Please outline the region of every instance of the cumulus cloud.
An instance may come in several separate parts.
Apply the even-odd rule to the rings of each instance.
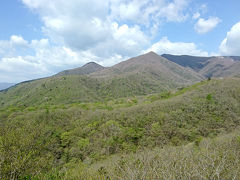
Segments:
[[[167,37],[163,37],[160,41],[152,45],[152,47],[146,51],[153,51],[158,53],[159,54],[169,54],[180,55],[187,54],[185,55],[203,56],[208,56],[208,52],[198,49],[196,45],[193,43],[177,42],[173,42],[169,41]]]
[[[14,82],[14,83],[25,80],[29,80],[29,77],[33,78],[32,79],[40,77],[42,77],[46,74],[48,74],[47,70],[42,66],[36,62],[31,62],[27,57],[25,58],[19,56],[17,57],[9,57],[0,59],[0,79],[3,79],[8,82]]]
[[[82,65],[90,61],[94,61],[106,66],[122,61],[124,57],[119,55],[113,55],[109,58],[104,59],[100,57],[95,55],[89,50],[83,51],[75,51],[68,47],[64,46],[51,45],[48,39],[33,40],[29,42],[23,39],[22,37],[13,35],[8,41],[0,41],[0,55],[0,79],[9,82],[17,82],[36,78],[49,76],[54,74],[64,69],[74,68],[74,67]],[[22,55],[21,53],[16,51],[21,43],[18,42],[24,42],[24,46],[28,46],[27,47],[28,52]],[[20,41],[15,41],[19,43],[13,43],[13,36],[15,40],[22,40]]]
[[[174,21],[181,22],[186,20],[188,16],[188,13],[183,13],[183,10],[185,10],[189,3],[189,0],[174,0],[174,1],[168,4],[164,7],[163,6],[162,11],[159,12],[159,15],[164,17],[169,21]]]
[[[146,1],[140,0],[129,0],[131,1],[123,0],[111,0],[111,17],[113,17],[120,20],[128,20],[140,23],[141,24],[147,24],[151,21],[155,21],[154,23],[162,19],[167,21],[176,22],[180,22],[185,21],[188,15],[185,11],[190,1],[188,0],[174,0],[171,2],[164,0],[155,1],[153,0],[144,0]]]
[[[223,40],[219,48],[222,55],[240,55],[240,26],[240,22],[239,22],[235,24],[227,34],[226,38]]]
[[[202,18],[198,19],[198,20],[194,27],[195,31],[200,34],[204,34],[214,29],[221,21],[218,17],[211,17],[207,19]]]
[[[130,56],[138,51],[143,49],[147,46],[146,33],[140,28],[142,25],[148,27],[147,29],[153,29],[158,27],[157,24],[162,20],[180,22],[185,20],[187,16],[186,9],[189,3],[189,0],[174,0],[170,2],[166,0],[161,0],[157,1],[153,0],[108,0],[104,1],[94,0],[71,0],[67,1],[61,0],[56,1],[36,0],[21,0],[28,7],[39,13],[44,25],[43,30],[51,39],[59,44],[65,45],[77,51],[87,50],[92,49],[96,52],[105,51],[101,53],[108,56],[102,58],[109,58],[112,54],[116,54],[124,56]],[[111,45],[111,49],[102,47],[109,44],[113,44],[117,45],[115,49]],[[120,48],[118,45],[124,42],[122,39],[127,39],[128,43],[124,43]],[[115,25],[119,26],[119,30],[114,29]],[[122,35],[122,28],[125,31]],[[129,25],[129,21],[134,22]],[[135,38],[137,37],[141,38],[138,40]],[[138,45],[138,48],[132,48]],[[121,35],[121,39],[117,38]],[[117,33],[121,33],[118,36]]]
[[[12,35],[8,41],[6,40],[0,40],[0,59],[1,57],[12,56],[18,54],[22,54],[26,53],[27,50],[28,52],[29,45],[27,41],[23,39],[23,37],[15,35]]]
[[[20,36],[12,35],[8,41],[0,41],[0,79],[4,79],[5,81],[14,82],[19,82],[19,81],[31,79],[44,76],[51,75],[56,71],[60,70],[64,66],[68,67],[74,64],[79,64],[84,61],[84,58],[80,60],[79,55],[75,53],[69,49],[65,47],[57,46],[51,46],[48,39],[34,40],[30,42],[26,41]],[[28,51],[22,54],[23,49],[24,50]],[[85,59],[85,62],[87,62],[87,59]]]
[[[21,36],[13,35],[12,35],[10,39],[10,42],[15,45],[20,46],[27,46],[27,44],[28,44],[26,40],[24,40]]]

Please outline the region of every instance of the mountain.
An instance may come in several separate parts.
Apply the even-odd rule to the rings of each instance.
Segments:
[[[206,62],[204,67],[199,71],[199,73],[206,77],[220,77],[225,70],[232,66],[236,62],[233,59],[225,57],[214,57],[212,58],[211,58]]]
[[[132,75],[145,76],[155,80],[159,79],[163,80],[162,84],[164,84],[164,80],[169,82],[178,84],[182,84],[186,83],[186,84],[198,81],[202,79],[203,77],[190,69],[182,67],[177,64],[172,62],[161,56],[153,52],[149,52],[149,53],[135,57],[125,61],[121,62],[120,63],[109,68],[107,68],[101,71],[94,73],[89,76],[94,77],[104,78],[115,77],[127,77]]]
[[[196,82],[200,81],[204,78],[189,68],[185,68],[162,57],[152,52],[145,54],[120,63],[112,67],[106,68],[96,72],[85,75],[76,74],[78,75],[56,76],[29,82],[22,83],[0,94],[0,100],[5,106],[13,104],[19,106],[39,105],[50,104],[89,102],[103,101],[115,98],[134,96],[144,95],[152,93],[167,91],[192,84]],[[83,67],[89,66],[89,64]]]
[[[240,61],[240,56],[228,56],[231,58],[235,60],[236,61]]]
[[[221,73],[221,77],[226,77],[239,76],[240,74],[240,62],[237,62],[227,68]]]
[[[57,76],[72,75],[83,75],[88,74],[99,71],[104,69],[104,67],[94,62],[90,62],[81,67],[73,69],[63,71],[58,73]]]
[[[2,82],[4,83],[0,83],[0,90],[3,90],[8,88],[14,85],[14,83],[6,83]]]
[[[199,73],[206,77],[230,77],[238,75],[240,70],[240,62],[238,61],[236,61],[230,57],[213,57],[215,58],[210,58],[206,63],[205,67],[200,70]]]
[[[184,55],[180,56],[175,55],[163,54],[162,56],[173,62],[174,62],[185,67],[189,67],[205,77],[225,77],[234,76],[239,74],[239,65],[240,57],[238,56],[225,56],[205,57],[188,56]]]
[[[201,70],[204,66],[204,64],[212,57],[201,57],[195,56],[181,55],[177,55],[163,54],[162,57],[164,57],[169,60],[178,64],[184,67],[189,67],[195,70],[196,71],[197,71]]]

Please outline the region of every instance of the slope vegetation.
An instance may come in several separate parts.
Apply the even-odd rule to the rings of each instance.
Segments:
[[[176,146],[185,145],[194,141],[197,146],[201,146],[201,139],[207,137],[211,138],[223,133],[227,133],[232,131],[240,125],[240,78],[229,79],[204,81],[177,91],[167,92],[132,98],[126,98],[116,99],[101,103],[77,103],[65,105],[55,105],[15,108],[9,106],[0,112],[0,179],[25,179],[29,178],[48,179],[95,179],[100,179],[106,176],[111,179],[115,179],[110,173],[118,175],[124,179],[131,169],[136,172],[151,173],[149,176],[154,178],[162,172],[173,166],[161,166],[165,160],[160,157],[152,158],[145,160],[141,159],[128,162],[120,161],[116,168],[109,171],[101,165],[97,170],[98,175],[86,177],[79,175],[87,175],[83,169],[88,166],[97,166],[98,162],[103,160],[113,155],[140,151],[146,148],[151,149],[156,147],[161,148],[167,148],[165,152],[172,152],[167,146]],[[198,153],[186,159],[187,155],[179,156],[168,162],[176,164],[172,167],[180,168],[181,158],[187,163],[198,157]],[[152,163],[153,158],[157,160],[161,169],[148,171],[137,168],[145,167],[147,162]],[[219,176],[226,180],[233,177],[236,169],[230,168],[224,171],[226,176]],[[232,148],[233,152],[229,157],[233,159],[238,159],[237,142]],[[201,164],[209,170],[210,176],[213,169],[210,169],[212,160],[208,161],[202,160]],[[219,158],[226,158],[224,150],[214,157],[217,164]],[[192,167],[196,170],[198,166],[193,163],[193,165],[185,166],[186,172],[190,171]],[[180,170],[169,169],[173,178],[177,176]],[[233,166],[226,166],[231,167],[238,166],[238,163],[229,159],[228,162],[234,162]],[[143,174],[139,174],[135,179],[143,178]],[[150,164],[146,168],[157,167]],[[182,151],[176,150],[176,154]],[[208,177],[207,172],[203,175]],[[183,179],[188,176],[182,175]],[[210,151],[214,154],[214,149]],[[129,175],[130,178],[134,173]],[[130,169],[126,169],[129,165]]]
[[[240,167],[240,148],[239,150],[240,142],[240,136],[239,131],[235,131],[235,132],[218,137],[213,139],[207,138],[200,139],[184,146],[174,147],[172,146],[161,149],[157,148],[153,150],[143,150],[145,151],[120,156],[120,155],[111,157],[106,160],[93,165],[88,168],[82,164],[78,164],[78,166],[67,171],[65,178],[74,179],[115,179],[134,180],[143,179],[147,180],[158,179],[232,179],[238,179],[240,176],[239,165]]]

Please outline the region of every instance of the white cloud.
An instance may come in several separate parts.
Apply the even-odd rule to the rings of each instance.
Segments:
[[[180,22],[185,21],[188,15],[185,11],[190,2],[190,0],[172,0],[174,1],[160,0],[156,1],[156,0],[122,0],[110,0],[111,17],[112,17],[119,20],[128,20],[136,22],[140,24],[145,24],[149,25],[150,20],[154,22],[155,23],[157,23],[157,21],[164,20],[174,22]]]
[[[127,20],[138,21],[141,13],[140,9],[143,7],[146,7],[146,3],[149,1],[135,1],[137,0],[131,1],[122,1],[117,0],[113,1],[110,1],[111,3],[110,7],[111,11],[111,17],[112,19],[123,20]]]
[[[139,26],[129,27],[129,26],[125,24],[121,26],[118,25],[118,23],[113,23],[111,29],[112,34],[112,38],[100,43],[96,46],[95,47],[90,49],[91,52],[96,55],[103,58],[108,58],[114,55],[129,56],[133,56],[139,53],[142,49],[146,49],[149,45],[150,40],[149,39],[141,30]]]
[[[22,36],[12,35],[9,41],[5,40],[0,40],[0,58],[2,57],[15,55],[18,54],[22,54],[26,52],[29,47],[29,46],[28,42],[21,37]]]
[[[214,29],[221,21],[218,17],[211,17],[207,19],[206,20],[202,18],[198,19],[198,20],[194,27],[195,31],[200,34],[204,34]]]
[[[197,12],[193,14],[192,19],[194,19],[194,20],[199,18],[200,17],[200,13],[198,12]]]
[[[20,36],[12,35],[10,39],[10,42],[15,45],[20,46],[27,46],[28,42],[25,40]]]
[[[170,1],[166,0],[108,0],[104,1],[94,0],[67,0],[50,1],[44,0],[21,0],[28,7],[39,13],[44,25],[43,30],[55,43],[68,46],[76,51],[91,50],[99,52],[104,51],[100,54],[109,55],[102,58],[110,58],[110,55],[118,54],[122,56],[129,56],[140,52],[139,49],[144,49],[147,44],[141,44],[143,43],[142,39],[147,39],[146,34],[151,33],[153,29],[158,27],[159,22],[163,20],[177,22],[181,22],[185,20],[187,16],[186,9],[189,4],[190,0],[174,0]],[[121,40],[116,33],[121,33],[121,28],[128,26],[127,31],[121,34]],[[102,47],[107,44],[113,44],[117,45],[115,49],[113,45],[110,50]],[[128,43],[124,43],[124,47],[119,47],[119,43],[123,43],[123,39],[127,39]],[[116,23],[120,27],[118,31],[111,27]],[[137,46],[137,50],[133,48],[137,42],[141,42]],[[143,29],[139,27],[143,26],[142,25],[148,27]],[[131,25],[129,25],[128,21],[132,21]],[[142,38],[136,41],[136,37]],[[146,33],[146,29],[151,29]],[[131,37],[127,34],[132,34]],[[134,30],[135,34],[132,33]]]
[[[43,31],[49,38],[51,42],[58,44],[58,48],[43,48],[40,53],[37,49],[36,58],[52,60],[51,61],[56,67],[50,67],[56,71],[58,67],[67,68],[75,65],[78,66],[86,62],[84,60],[100,62],[103,65],[112,65],[124,59],[140,54],[143,49],[147,49],[150,45],[150,34],[157,31],[160,21],[166,21],[181,22],[185,20],[187,16],[186,9],[190,0],[174,0],[170,1],[166,0],[108,0],[104,1],[94,0],[71,0],[67,1],[63,0],[54,1],[40,0],[21,0],[25,5],[39,14],[44,26],[42,27]],[[68,56],[75,54],[73,61],[66,58],[59,57],[59,61],[55,61],[56,57],[51,57],[56,53],[57,49],[61,49],[65,47],[64,51],[68,52]],[[43,60],[47,67],[51,65]],[[36,44],[32,41],[31,45]]]
[[[0,81],[14,82],[15,83],[21,81],[43,77],[49,76],[54,74],[64,69],[74,68],[75,67],[80,66],[90,61],[94,61],[99,63],[103,65],[112,65],[115,63],[122,61],[124,57],[117,55],[113,55],[109,58],[104,59],[94,55],[90,50],[82,51],[74,51],[68,47],[62,46],[53,46],[50,44],[48,39],[34,40],[30,42],[27,41],[22,38],[14,38],[20,40],[28,47],[27,51],[31,52],[24,55],[16,55],[20,53],[14,50],[19,46],[19,43],[12,43],[13,38],[12,37],[7,41],[0,41],[0,48],[8,48],[8,51],[4,50],[2,55],[0,57]],[[124,30],[121,30],[122,32],[124,34]]]
[[[31,42],[31,46],[36,49],[39,48],[46,48],[50,46],[49,41],[48,39],[40,39],[42,40],[37,41],[39,40],[32,40]]]
[[[197,47],[194,43],[178,42],[173,42],[169,41],[167,37],[164,37],[158,42],[152,45],[152,47],[145,52],[152,51],[153,51],[159,54],[167,54],[182,55],[186,55],[203,56],[208,56],[208,52],[206,52],[202,50],[197,49]]]
[[[240,22],[239,22],[235,24],[227,34],[226,38],[223,40],[219,48],[222,55],[236,55],[240,56]]]
[[[49,44],[49,39],[33,40],[32,39],[31,43],[25,40],[20,36],[12,35],[8,41],[0,41],[0,80],[3,79],[9,82],[17,82],[30,79],[51,75],[54,73],[54,69],[56,69],[63,65],[68,65],[81,58],[76,58],[67,48],[61,47],[54,47]],[[22,55],[23,50],[28,51]]]
[[[162,11],[159,12],[160,16],[166,17],[165,18],[169,21],[174,21],[181,22],[186,20],[188,16],[188,14],[187,13],[183,13],[183,9],[184,11],[187,7],[189,3],[189,0],[174,0],[174,1],[168,4],[164,7],[163,6]]]
[[[24,58],[20,56],[16,57],[12,57],[4,58],[0,59],[0,77],[1,81],[3,79],[8,82],[13,82],[15,83],[20,81],[32,79],[40,77],[42,77],[46,74],[48,74],[48,72],[42,65],[37,62],[30,62],[28,58]]]

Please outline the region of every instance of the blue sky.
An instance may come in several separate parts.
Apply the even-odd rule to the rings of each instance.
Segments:
[[[174,54],[186,54],[200,56],[225,55],[240,55],[240,0],[194,0],[106,0],[102,1],[96,0],[9,0],[0,2],[0,82],[17,82],[51,75],[65,69],[78,67],[90,61],[94,61],[108,67],[130,57],[138,55],[152,50],[159,54],[167,53]]]

